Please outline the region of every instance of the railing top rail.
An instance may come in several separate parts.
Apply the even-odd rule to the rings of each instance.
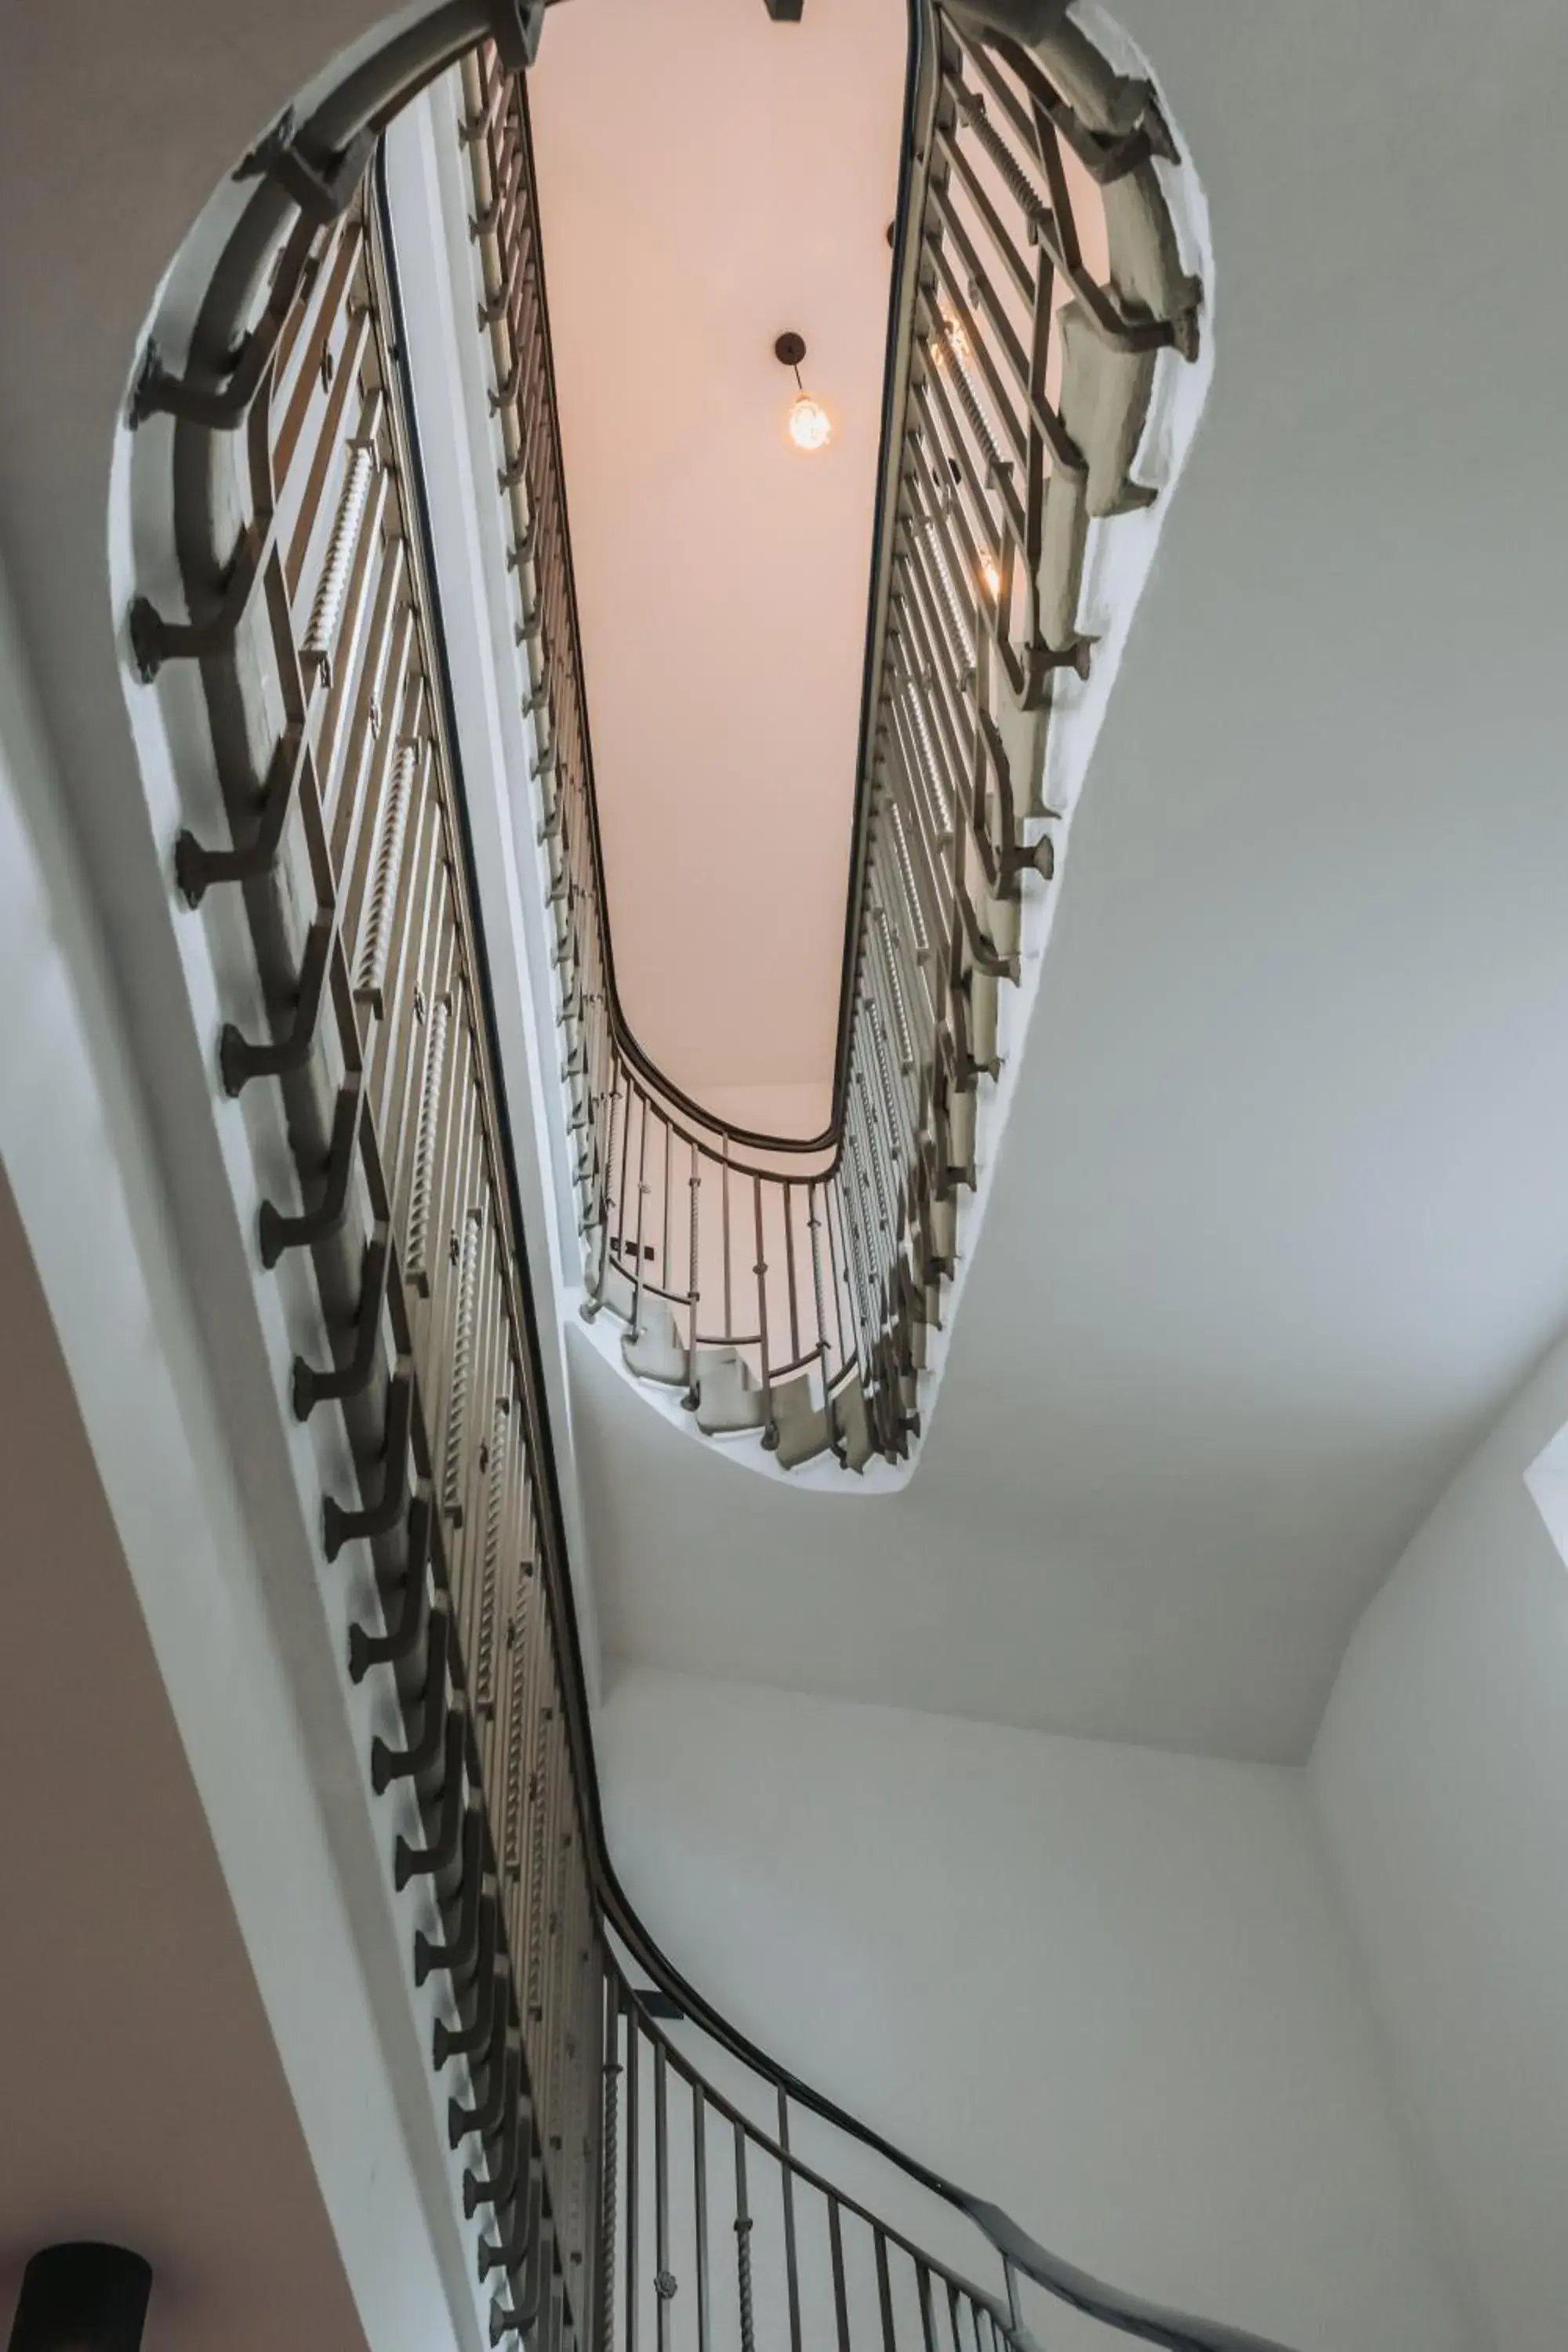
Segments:
[[[407,100],[491,29],[491,12],[478,0],[454,0],[356,68],[296,133],[292,124],[252,169],[260,175],[205,289],[184,380],[165,379],[159,402],[174,415],[174,526],[191,612],[187,622],[152,622],[161,633],[163,657],[200,657],[217,741],[242,699],[239,665],[234,653],[233,579],[248,596],[250,582],[220,541],[212,468],[213,407],[243,368],[247,334],[255,329],[257,294],[268,263],[311,217],[325,227],[352,199],[380,130]],[[711,2042],[778,2093],[864,2146],[973,2221],[1005,2263],[1055,2296],[1127,2335],[1176,2352],[1280,2352],[1263,2338],[1178,2315],[1109,2288],[1053,2255],[998,2209],[944,2179],[773,2061],[723,2019],[675,1969],[643,1926],[620,1885],[605,1834],[557,1462],[551,1439],[536,1305],[531,1295],[510,1126],[484,1104],[489,1147],[500,1163],[504,1213],[510,1220],[509,1279],[515,1284],[530,1473],[540,1508],[540,1548],[578,1828],[594,1910],[650,1979]],[[705,2084],[705,2095],[799,2176],[856,2211],[993,2314],[1010,2343],[1027,2352],[1025,2334],[1003,2308],[796,2159]],[[398,384],[408,473],[422,504],[416,430],[405,384]],[[423,596],[442,667],[434,570],[419,549]],[[488,970],[480,954],[477,974],[495,1058]],[[275,1045],[246,1048],[268,1070],[288,1067]],[[238,747],[236,772],[249,766],[243,729],[229,728],[226,748]],[[700,2081],[689,2060],[669,2048],[681,2074]],[[466,1668],[455,1658],[449,1678],[460,1692]],[[387,1453],[385,1476],[404,1468]],[[231,423],[254,415],[241,402]],[[458,1727],[471,1751],[473,1724]]]
[[[869,746],[875,724],[889,577],[914,280],[919,266],[919,209],[913,195],[928,155],[936,87],[933,0],[907,0],[909,33],[900,142],[900,168],[884,366],[879,467],[868,573],[868,613],[856,765],[855,793],[830,1114],[826,1126],[814,1137],[778,1136],[710,1110],[671,1079],[642,1045],[624,1008],[616,975],[597,794],[594,783],[591,733],[584,720],[579,751],[584,766],[590,851],[601,915],[599,945],[609,1019],[621,1055],[647,1088],[681,1119],[689,1140],[725,1139],[742,1150],[785,1156],[829,1156],[832,1168],[842,1150],[855,1009],[855,974],[858,960],[871,796]],[[546,272],[542,268],[536,297],[546,358],[544,379],[548,426],[563,518],[569,504],[557,403]],[[561,532],[570,656],[579,681],[585,676],[570,527]],[[536,216],[541,209],[526,89],[518,92],[526,181]]]

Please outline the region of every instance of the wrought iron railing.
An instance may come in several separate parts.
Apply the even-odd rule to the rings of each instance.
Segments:
[[[1086,677],[1092,651],[1078,616],[1090,526],[1152,499],[1131,475],[1161,352],[1195,354],[1200,289],[1184,269],[1159,169],[1175,152],[1151,86],[1121,76],[1069,26],[1032,50],[913,0],[905,151],[894,264],[879,505],[832,1124],[813,1144],[781,1142],[715,1118],[669,1084],[639,1049],[616,990],[574,583],[526,82],[483,51],[464,61],[464,120],[483,288],[478,320],[491,346],[500,489],[507,498],[539,821],[548,845],[565,1073],[589,1306],[619,1313],[631,1371],[678,1387],[705,1429],[756,1428],[786,1467],[830,1448],[847,1465],[904,1454],[920,1428],[922,1377],[955,1258],[957,1202],[976,1182],[976,1116],[1001,1064],[998,992],[1016,980],[1055,859],[1056,811],[1044,799],[1047,731],[1058,673]]]
[[[1030,2296],[1086,2313],[1114,2334],[1188,2352],[1269,2352],[1261,2340],[1151,2309],[1060,2264],[1002,2216],[890,2147],[754,2050],[671,1970],[624,1898],[606,1851],[510,1139],[504,1112],[433,568],[423,529],[414,422],[398,372],[405,332],[364,163],[389,117],[456,56],[498,120],[511,103],[478,8],[447,9],[358,69],[304,125],[288,120],[258,154],[176,371],[150,351],[132,397],[135,418],[172,417],[173,437],[144,455],[170,509],[184,615],[138,599],[129,632],[143,680],[162,679],[190,822],[174,852],[179,897],[205,914],[235,1013],[217,1043],[222,1089],[246,1105],[264,1203],[256,1239],[300,1336],[285,1409],[332,1424],[321,1458],[353,1472],[321,1504],[325,1559],[364,1566],[368,1616],[349,1637],[350,1677],[380,1679],[390,1710],[365,1759],[371,1790],[403,1811],[394,1877],[423,1896],[410,1958],[416,1984],[444,1988],[431,2048],[496,2342],[516,2335],[550,2351],[757,2352],[828,2340],[849,2352],[1033,2352]],[[248,964],[226,954],[240,906]]]

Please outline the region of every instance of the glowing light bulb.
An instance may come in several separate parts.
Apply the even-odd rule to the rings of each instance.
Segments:
[[[792,404],[788,418],[788,435],[795,446],[804,451],[814,452],[826,446],[831,436],[831,422],[826,411],[818,402],[802,390]]]
[[[994,601],[1000,597],[1002,584],[1000,569],[994,555],[986,550],[981,556],[980,568],[984,586]]]
[[[932,356],[939,369],[944,365],[950,354],[962,363],[970,356],[971,347],[968,336],[959,321],[942,312],[940,316],[941,332],[932,348]]]

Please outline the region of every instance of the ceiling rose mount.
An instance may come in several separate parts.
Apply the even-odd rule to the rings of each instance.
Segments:
[[[789,412],[786,427],[790,440],[801,450],[812,453],[826,446],[831,438],[832,425],[826,409],[805,389],[800,372],[806,352],[805,339],[796,331],[781,331],[773,346],[777,361],[795,374],[797,394]]]

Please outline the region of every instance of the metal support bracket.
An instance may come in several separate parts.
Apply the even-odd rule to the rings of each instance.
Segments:
[[[354,1071],[346,1079],[337,1097],[320,1200],[313,1209],[292,1215],[283,1214],[269,1199],[262,1202],[258,1218],[259,1250],[264,1267],[272,1270],[287,1249],[315,1244],[341,1227],[346,1211],[350,1180],[363,1103],[363,1074]]]
[[[349,1511],[330,1496],[323,1504],[322,1525],[324,1549],[328,1561],[335,1560],[346,1543],[361,1537],[368,1538],[390,1533],[403,1514],[407,1490],[409,1441],[412,1418],[413,1382],[411,1373],[400,1370],[390,1382],[383,1453],[384,1471],[382,1495],[374,1505]]]
[[[421,1698],[422,1719],[419,1736],[400,1750],[377,1736],[372,1740],[371,1780],[373,1791],[380,1797],[398,1780],[421,1778],[433,1769],[440,1755],[443,1733],[447,1723],[447,1673],[451,1619],[445,1606],[432,1612],[428,1628],[425,1685]]]
[[[274,519],[247,523],[223,578],[221,597],[216,610],[203,622],[168,621],[143,594],[134,597],[128,614],[128,631],[136,674],[141,683],[152,685],[166,660],[202,657],[222,651],[236,635],[273,541]]]
[[[415,1848],[400,1835],[395,1843],[394,1885],[399,1893],[417,1876],[435,1874],[450,1866],[457,1857],[463,1817],[465,1724],[461,1716],[455,1712],[447,1717],[443,1783],[436,1834],[427,1847]]]
[[[194,910],[215,883],[243,882],[261,878],[270,871],[278,856],[289,812],[293,804],[304,762],[306,739],[303,725],[296,720],[287,728],[274,752],[261,796],[256,835],[248,844],[222,850],[207,849],[185,828],[179,833],[174,845],[174,864],[176,885],[186,904]]]
[[[321,1371],[300,1356],[294,1359],[290,1382],[290,1399],[295,1417],[306,1421],[319,1402],[360,1394],[368,1384],[374,1368],[377,1341],[386,1294],[391,1253],[384,1228],[378,1228],[367,1249],[359,1305],[356,1312],[353,1351],[343,1364]]]

